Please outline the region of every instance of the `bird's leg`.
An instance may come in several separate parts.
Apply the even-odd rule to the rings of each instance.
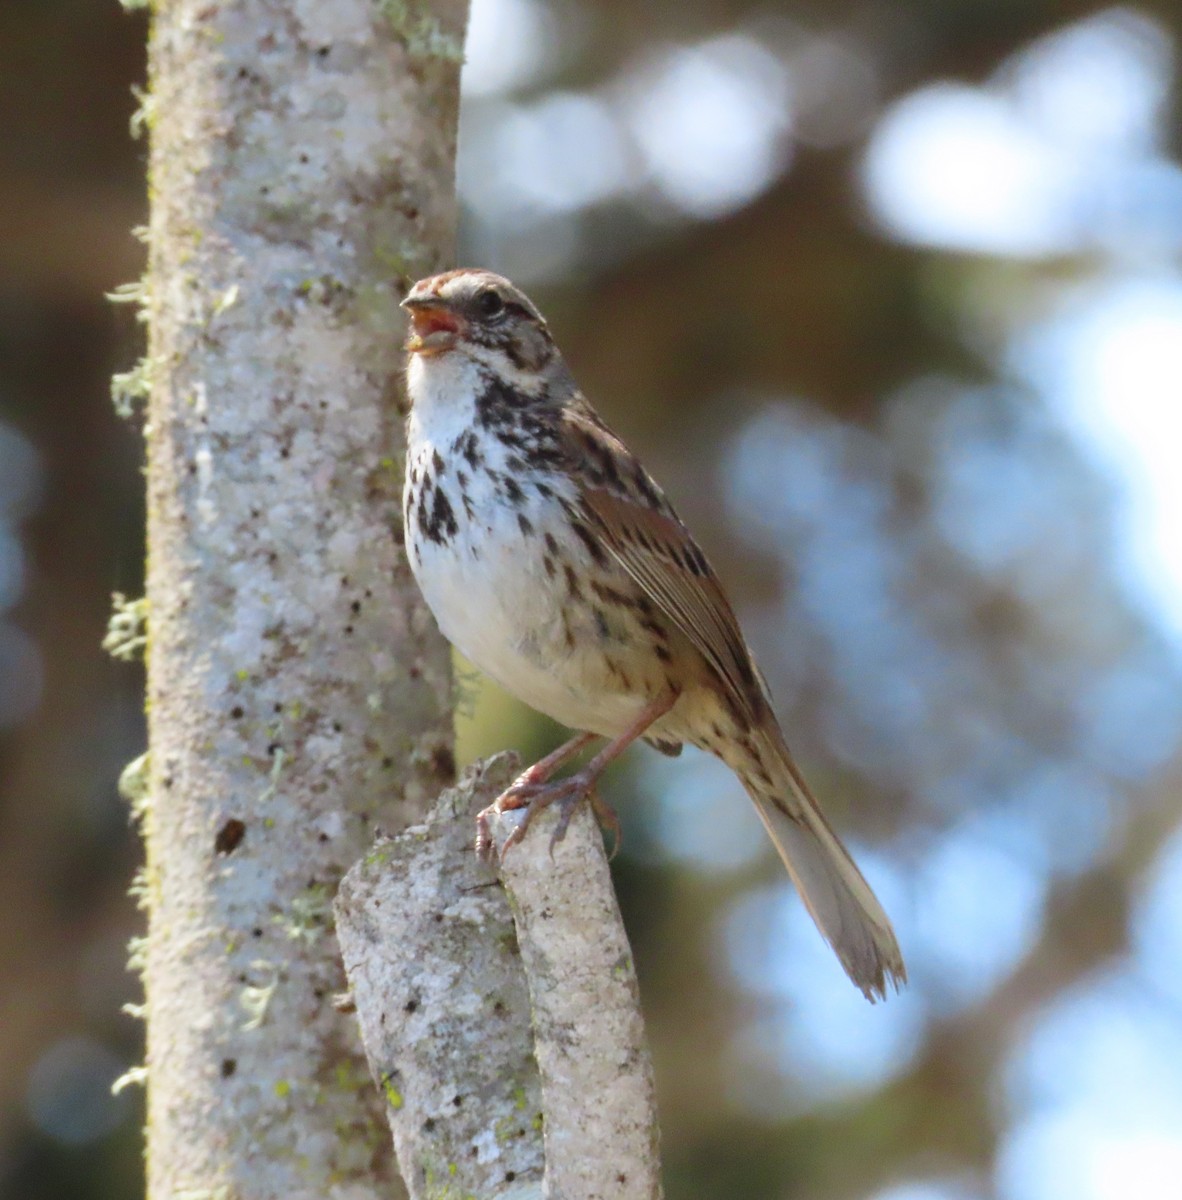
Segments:
[[[564,836],[574,808],[581,800],[590,796],[604,770],[657,721],[671,709],[677,698],[677,692],[668,692],[646,706],[632,723],[593,757],[584,768],[570,776],[554,782],[536,781],[517,781],[477,816],[477,853],[488,858],[492,849],[490,822],[492,817],[510,809],[525,808],[523,821],[507,837],[501,849],[502,856],[523,837],[536,814],[556,801],[563,808],[563,814],[551,842],[551,849]],[[614,830],[618,842],[619,824],[609,806],[596,794],[591,801],[596,815]]]
[[[555,772],[591,742],[597,739],[599,735],[583,732],[576,735],[523,771],[494,803],[480,812],[476,818],[477,830],[475,849],[479,858],[486,860],[490,858],[493,845],[490,823],[491,816],[506,807],[516,807],[510,803],[501,803],[517,789],[537,786],[547,783]]]
[[[584,732],[578,734],[538,761],[521,773],[510,787],[509,792],[518,787],[548,782],[556,771],[588,745],[597,739],[600,735]]]

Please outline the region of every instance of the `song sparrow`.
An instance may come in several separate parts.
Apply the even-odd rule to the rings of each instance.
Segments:
[[[674,754],[684,741],[714,753],[738,774],[818,927],[855,983],[871,1001],[906,980],[905,968],[890,922],[862,875],[824,817],[788,751],[765,687],[722,587],[702,552],[658,486],[579,392],[536,306],[510,282],[485,270],[460,269],[417,282],[403,303],[412,321],[407,378],[411,401],[404,503],[408,553],[413,572],[443,632],[470,660],[515,695],[579,734],[526,772],[482,815],[477,849],[488,854],[487,811],[562,804],[565,819],[580,798],[590,796],[603,769],[638,737]],[[610,741],[581,771],[551,783],[556,770],[598,736]]]

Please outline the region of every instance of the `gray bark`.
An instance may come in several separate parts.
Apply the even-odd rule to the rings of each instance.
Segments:
[[[329,906],[339,878],[370,842],[374,824],[394,830],[417,818],[453,773],[449,656],[412,583],[401,547],[400,297],[413,279],[452,262],[455,215],[453,166],[465,0],[157,0],[150,45],[150,258],[143,300],[150,324],[148,439],[149,787],[143,806],[147,844],[148,1196],[246,1200],[389,1196],[398,1190],[384,1126],[351,1019],[334,1010],[330,998],[343,984]]]
[[[472,854],[475,812],[493,799],[512,776],[503,756],[470,773],[457,788],[443,795],[427,822],[379,845],[345,877],[337,902],[337,927],[371,1070],[388,1101],[387,1113],[412,1200],[457,1196],[496,1200],[659,1200],[661,1193],[653,1075],[641,1018],[636,980],[598,828],[584,807],[551,857],[550,840],[558,814],[545,811],[501,864],[502,888]],[[511,813],[493,824],[499,845],[520,817]],[[540,1068],[542,1119],[537,1120]]]
[[[440,1195],[475,1196],[483,1200],[529,1200],[540,1196],[543,1158],[540,1085],[529,1024],[529,999],[508,903],[492,872],[473,853],[474,812],[511,781],[515,759],[503,754],[467,776],[457,788],[445,792],[427,820],[391,840],[381,842],[344,877],[335,905],[338,935],[372,1075],[382,1092],[398,1158],[412,1200],[429,1200]]]
[[[545,1121],[546,1195],[553,1200],[660,1200],[662,1193],[654,1078],[642,1018],[634,964],[616,900],[601,834],[588,804],[577,810],[563,842],[550,849],[559,813],[547,809],[503,859],[500,872],[512,908],[531,1001],[536,1056],[541,1076]],[[510,811],[496,820],[493,831],[498,848],[523,816]]]

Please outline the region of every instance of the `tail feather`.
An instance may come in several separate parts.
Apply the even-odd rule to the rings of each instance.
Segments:
[[[890,921],[864,877],[822,813],[780,738],[770,738],[760,747],[763,771],[771,780],[771,786],[757,773],[744,775],[744,784],[798,891],[825,940],[832,947],[849,977],[871,1002],[885,997],[888,981],[897,989],[906,981],[906,968]]]

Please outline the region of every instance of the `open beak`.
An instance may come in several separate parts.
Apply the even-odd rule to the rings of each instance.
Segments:
[[[462,321],[454,311],[436,297],[428,295],[416,295],[412,293],[400,305],[408,311],[411,322],[411,329],[406,348],[411,353],[430,355],[441,353],[453,347],[462,332]]]

